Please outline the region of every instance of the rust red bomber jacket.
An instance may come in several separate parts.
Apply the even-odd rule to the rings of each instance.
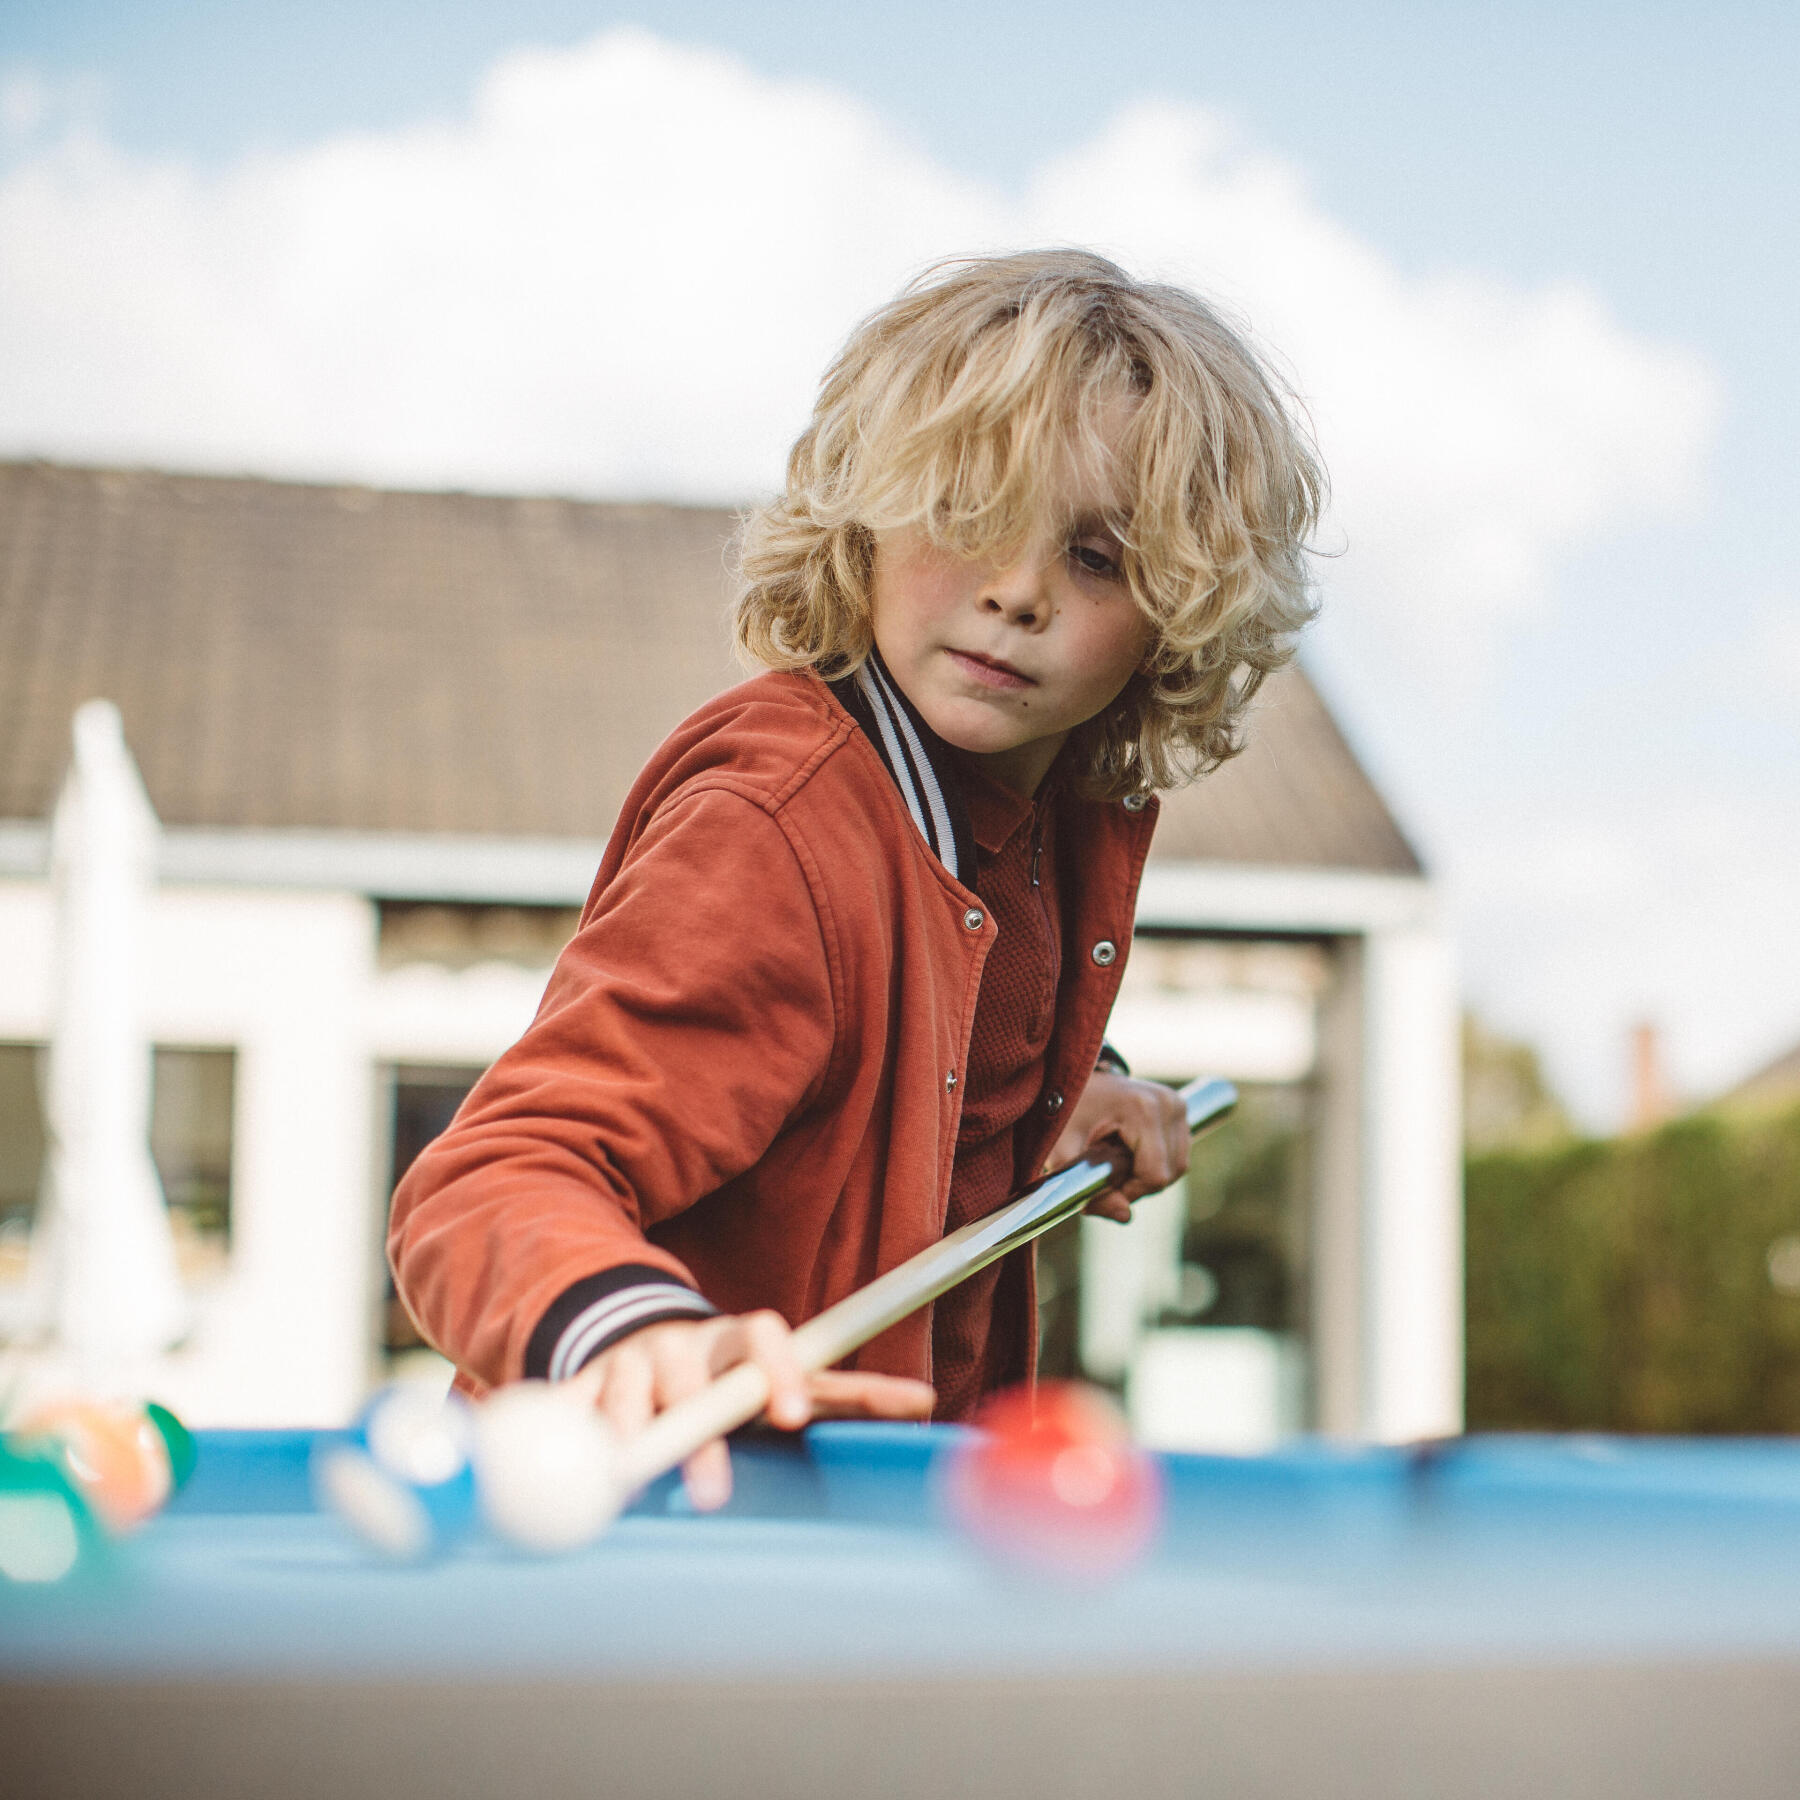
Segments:
[[[528,1343],[559,1299],[584,1280],[628,1265],[693,1286],[723,1312],[771,1307],[797,1324],[941,1237],[957,1136],[961,1075],[992,926],[978,896],[947,872],[919,833],[874,747],[824,683],[810,674],[763,674],[718,697],[680,726],[650,761],[624,803],[576,934],[559,959],[532,1025],[479,1081],[448,1130],[418,1158],[394,1194],[388,1247],[399,1290],[414,1319],[475,1392],[523,1374]],[[1028,1156],[1036,1163],[1092,1070],[1129,946],[1135,899],[1157,809],[1066,798],[1060,826],[1066,973]],[[930,1311],[898,1324],[851,1359],[858,1368],[930,1379]]]

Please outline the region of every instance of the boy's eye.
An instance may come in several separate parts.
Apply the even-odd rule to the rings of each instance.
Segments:
[[[1091,542],[1077,541],[1070,546],[1069,554],[1072,561],[1088,573],[1106,578],[1116,578],[1120,573],[1120,564],[1117,551]]]

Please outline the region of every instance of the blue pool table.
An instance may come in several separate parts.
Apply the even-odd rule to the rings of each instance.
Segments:
[[[0,1587],[0,1794],[166,1800],[457,1800],[477,1796],[1034,1796],[1237,1796],[1326,1800],[1781,1796],[1800,1795],[1800,1444],[1474,1438],[1411,1450],[1345,1450],[1309,1443],[1264,1458],[1166,1457],[1168,1525],[1157,1554],[1120,1582],[1069,1589],[989,1567],[941,1522],[933,1466],[956,1437],[952,1429],[830,1424],[793,1439],[740,1440],[737,1495],[727,1514],[695,1518],[665,1481],[589,1551],[538,1562],[481,1542],[422,1568],[379,1564],[310,1502],[307,1433],[201,1433],[195,1478],[165,1515],[120,1547],[113,1569],[54,1588]]]

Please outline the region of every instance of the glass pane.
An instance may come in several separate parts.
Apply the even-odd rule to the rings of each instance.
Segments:
[[[153,1054],[151,1149],[170,1209],[171,1226],[185,1275],[215,1272],[230,1241],[232,1124],[236,1053],[230,1050],[157,1047]],[[0,1044],[0,1280],[22,1274],[26,1242],[35,1213],[46,1143],[41,1084],[45,1048],[26,1044]]]
[[[549,969],[581,921],[579,908],[381,901],[379,905],[378,958],[383,970],[424,962],[462,970],[486,962],[500,962],[532,969]]]
[[[40,1088],[42,1048],[33,1044],[0,1043],[0,1281],[23,1279],[27,1242],[35,1210],[45,1146]]]
[[[1079,1305],[1081,1262],[1080,1219],[1065,1220],[1038,1240],[1036,1255],[1039,1345],[1038,1374],[1041,1379],[1073,1379],[1082,1376],[1079,1345]]]
[[[1305,1086],[1241,1084],[1239,1109],[1229,1125],[1199,1140],[1187,1176],[1179,1288],[1155,1324],[1252,1327],[1276,1333],[1304,1330],[1309,1092]]]
[[[236,1059],[233,1050],[156,1047],[153,1060],[152,1150],[169,1209],[170,1223],[183,1274],[191,1279],[222,1273],[232,1231],[232,1131]]]
[[[1308,1279],[1311,1139],[1314,1106],[1311,1083],[1239,1083],[1240,1103],[1233,1120],[1198,1141],[1186,1179],[1167,1193],[1138,1201],[1129,1228],[1091,1219],[1072,1220],[1041,1239],[1038,1248],[1040,1374],[1046,1378],[1075,1376],[1112,1387],[1126,1398],[1138,1429],[1172,1446],[1181,1432],[1225,1432],[1224,1415],[1201,1417],[1189,1389],[1235,1384],[1241,1417],[1230,1429],[1272,1436],[1300,1425],[1303,1414]],[[1207,1375],[1199,1368],[1208,1358],[1235,1364]]]
[[[395,1069],[392,1124],[392,1156],[389,1180],[389,1194],[426,1146],[447,1128],[459,1106],[483,1071],[477,1067],[410,1065]],[[383,1347],[391,1355],[419,1348],[425,1342],[397,1294],[393,1279],[384,1262],[386,1294]]]

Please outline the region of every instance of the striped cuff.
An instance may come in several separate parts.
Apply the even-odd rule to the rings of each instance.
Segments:
[[[677,1319],[700,1319],[714,1316],[717,1310],[698,1292],[670,1276],[665,1270],[647,1265],[623,1265],[577,1281],[548,1308],[526,1347],[524,1375],[558,1381],[574,1375],[598,1354],[631,1333],[649,1325]]]

